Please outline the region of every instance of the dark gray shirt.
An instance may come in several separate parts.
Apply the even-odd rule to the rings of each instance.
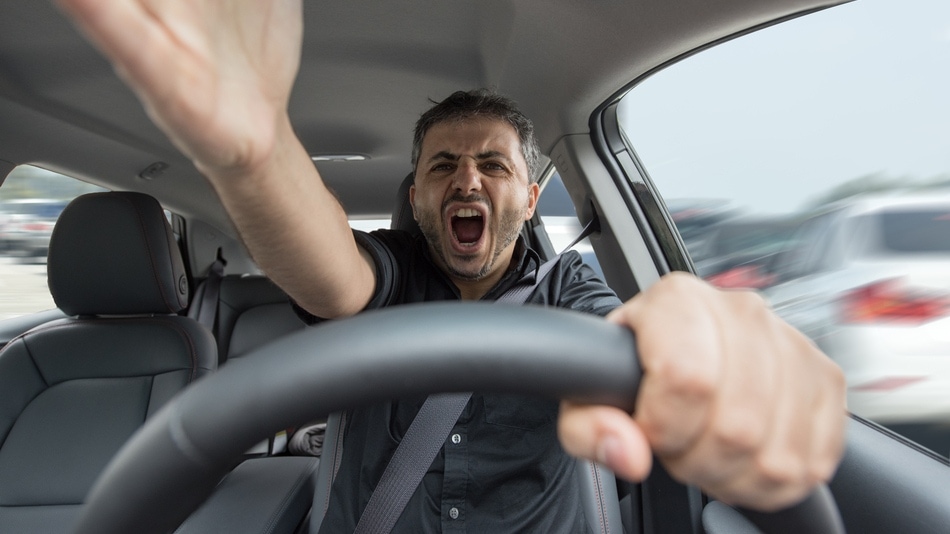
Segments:
[[[433,533],[440,532],[588,532],[574,476],[575,461],[562,450],[556,435],[557,401],[522,396],[475,393],[396,524],[393,532]],[[351,411],[346,416],[343,455],[339,471],[332,488],[329,509],[321,527],[320,533],[352,532],[395,449],[423,403],[424,397],[395,401]],[[357,242],[372,254],[378,275],[376,289],[367,310],[402,304],[446,300],[460,300],[459,290],[431,260],[423,236],[400,231],[381,230],[368,234],[356,232]],[[526,303],[556,306],[603,316],[622,303],[575,251],[566,253],[528,298]],[[533,283],[541,261],[537,254],[519,242],[514,266],[482,300],[494,300],[517,283]],[[320,320],[303,312],[302,316],[311,324]]]

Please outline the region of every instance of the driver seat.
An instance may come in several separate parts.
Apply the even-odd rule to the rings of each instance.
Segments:
[[[580,492],[585,515],[591,532],[608,534],[624,532],[621,515],[616,479],[611,471],[590,460],[578,459],[575,469],[575,476]],[[329,505],[330,489],[339,467],[342,456],[343,428],[343,417],[339,412],[328,417],[321,459],[318,469],[310,520],[310,534],[317,534]],[[410,173],[403,180],[397,193],[397,202],[393,212],[391,228],[420,233],[409,202],[409,189],[415,177]]]
[[[176,315],[187,305],[189,289],[182,258],[160,204],[153,198],[140,193],[110,192],[79,196],[63,210],[52,234],[47,267],[50,291],[56,304],[68,317],[43,324],[11,340],[0,353],[0,532],[68,532],[80,512],[88,490],[114,454],[143,423],[183,388],[216,368],[217,354],[211,333],[192,319]]]

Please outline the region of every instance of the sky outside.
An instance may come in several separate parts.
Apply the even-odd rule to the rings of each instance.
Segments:
[[[621,108],[621,119],[632,141],[665,198],[732,198],[738,206],[769,213],[792,211],[837,184],[868,174],[919,180],[950,175],[950,0],[861,0],[775,26],[706,51],[660,73],[633,90]]]

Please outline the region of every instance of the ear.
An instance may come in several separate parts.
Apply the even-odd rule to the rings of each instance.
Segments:
[[[415,193],[416,189],[414,184],[409,187],[409,202],[412,209],[414,221],[415,219],[418,223],[418,218],[416,212],[414,201]]]
[[[528,190],[528,201],[526,210],[524,220],[529,220],[534,214],[540,194],[540,187],[536,182],[530,184]]]

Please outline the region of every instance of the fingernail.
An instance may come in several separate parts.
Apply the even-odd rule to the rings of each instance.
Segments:
[[[613,461],[620,455],[621,449],[621,445],[619,439],[612,435],[608,435],[601,439],[596,450],[596,458],[597,462],[605,466],[609,466],[613,465]]]

